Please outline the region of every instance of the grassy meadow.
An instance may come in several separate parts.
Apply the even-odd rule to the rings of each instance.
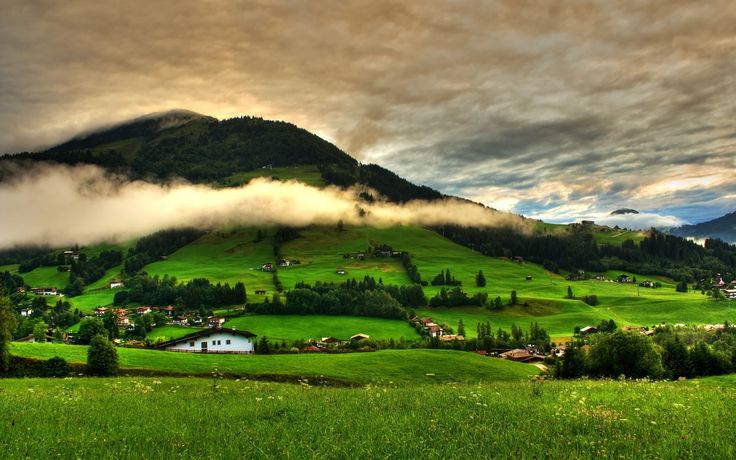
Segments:
[[[720,382],[532,381],[398,385],[370,385],[358,388],[342,388],[252,381],[179,378],[121,378],[12,379],[0,380],[0,410],[4,415],[0,432],[0,448],[5,458],[230,458],[246,456],[261,458],[608,458],[672,458],[719,459],[736,457],[736,388],[732,382]]]
[[[518,381],[540,373],[536,367],[495,358],[489,358],[472,353],[447,350],[414,349],[332,354],[318,353],[308,354],[260,355],[205,354],[181,353],[145,349],[118,348],[120,364],[123,373],[127,370],[143,370],[155,372],[193,374],[208,374],[216,367],[222,372],[251,377],[302,377],[312,379],[328,379],[358,384],[390,382],[411,384],[467,381],[471,382],[505,380]],[[16,356],[46,360],[54,356],[60,356],[72,363],[86,363],[88,347],[79,345],[12,343],[11,353]]]
[[[271,340],[296,340],[313,338],[317,339],[330,336],[348,340],[353,335],[359,333],[365,333],[375,340],[405,337],[408,341],[421,339],[416,330],[404,321],[380,318],[345,316],[311,315],[304,316],[296,315],[258,315],[254,314],[233,318],[227,321],[224,326],[252,332],[261,337],[266,336]]]

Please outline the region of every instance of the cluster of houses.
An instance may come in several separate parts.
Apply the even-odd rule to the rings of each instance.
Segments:
[[[122,308],[117,308],[97,307],[94,311],[94,315],[97,317],[102,317],[109,313],[111,313],[117,317],[117,325],[120,327],[128,327],[132,324],[128,315],[134,312],[136,315],[145,315],[154,312],[162,312],[168,316],[172,316],[174,311],[174,307],[170,305],[165,307],[157,307],[143,306],[137,307],[134,311]]]
[[[279,260],[277,265],[280,267],[289,267],[295,265],[299,265],[301,261],[297,260],[293,260],[282,258]],[[266,272],[274,272],[274,264],[270,262],[262,264],[260,270]]]
[[[451,342],[455,340],[464,341],[465,339],[463,335],[446,334],[443,328],[432,320],[430,317],[424,317],[420,318],[415,315],[409,319],[410,324],[415,325],[419,325],[423,330],[425,335],[433,338],[437,338],[441,341]]]
[[[539,353],[536,346],[529,344],[524,347],[510,350],[499,353],[493,353],[492,355],[513,361],[525,363],[531,363],[542,362],[546,356],[542,353]]]
[[[40,287],[36,288],[31,288],[31,292],[35,295],[40,296],[63,296],[63,294],[59,292],[58,288],[52,287]],[[24,293],[26,288],[18,287],[18,292]]]
[[[720,274],[717,274],[712,284],[711,283],[711,288],[715,289],[719,289],[726,299],[736,299],[736,278],[730,282],[725,282]]]
[[[310,339],[307,346],[299,351],[306,352],[325,352],[333,348],[335,348],[349,344],[358,342],[370,339],[369,335],[362,333],[358,333],[351,336],[348,340],[340,339],[331,336],[323,337],[319,340]]]

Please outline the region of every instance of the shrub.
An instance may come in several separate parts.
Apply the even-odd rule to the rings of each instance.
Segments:
[[[65,377],[69,375],[71,371],[70,367],[66,360],[60,357],[56,356],[44,362],[42,372],[45,377],[53,377],[60,378]]]
[[[99,334],[92,339],[88,350],[87,369],[88,375],[107,376],[116,374],[118,369],[118,356],[113,344],[109,341],[105,335]]]

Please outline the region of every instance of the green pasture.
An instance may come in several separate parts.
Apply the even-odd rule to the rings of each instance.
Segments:
[[[264,177],[268,178],[275,177],[282,181],[293,180],[315,187],[323,187],[325,183],[317,166],[313,165],[304,165],[300,166],[265,168],[256,169],[251,171],[234,173],[223,181],[223,185],[228,186],[237,186],[245,184],[251,180],[258,177]]]
[[[147,338],[154,342],[173,340],[201,330],[201,328],[172,325],[167,325],[155,328],[147,334]]]
[[[247,315],[231,319],[225,323],[223,327],[233,327],[240,330],[247,330],[261,337],[265,336],[272,340],[295,340],[312,338],[317,339],[330,336],[346,340],[358,333],[368,334],[372,340],[392,339],[397,340],[402,337],[409,341],[420,338],[416,330],[404,321],[380,318],[359,317],[353,316],[301,315]]]
[[[441,459],[452,458],[632,458],[724,459],[736,457],[736,389],[731,382],[548,381],[543,383],[530,381],[366,386],[361,388],[341,388],[254,381],[143,377],[121,378],[11,379],[2,381],[0,445],[6,458],[87,458],[106,459],[173,458],[413,458]]]
[[[274,261],[273,252],[273,229],[263,229],[266,236],[262,241],[255,243],[257,229],[229,229],[214,231],[168,256],[167,260],[158,261],[146,266],[144,270],[152,276],[168,274],[183,282],[196,278],[206,278],[213,282],[228,282],[231,286],[240,281],[245,284],[248,294],[252,294],[257,289],[264,289],[273,294],[272,274],[259,270],[264,263]]]
[[[142,369],[154,371],[208,374],[216,367],[221,371],[238,375],[300,377],[315,379],[322,377],[357,383],[386,382],[422,383],[433,382],[501,380],[517,381],[538,373],[538,369],[531,365],[484,357],[477,354],[448,350],[413,349],[331,354],[319,353],[272,355],[197,354],[144,349],[118,348],[121,369]],[[11,343],[12,355],[41,359],[59,356],[70,362],[85,363],[87,358],[87,347],[79,345]]]

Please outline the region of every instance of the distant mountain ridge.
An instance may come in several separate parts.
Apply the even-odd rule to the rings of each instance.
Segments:
[[[736,211],[710,221],[692,225],[685,225],[671,230],[672,234],[683,237],[707,238],[705,237],[717,238],[730,243],[736,244]]]
[[[36,162],[40,161],[64,164],[93,164],[134,179],[161,181],[179,177],[194,183],[217,184],[229,184],[228,178],[235,174],[265,168],[316,165],[326,183],[341,186],[363,184],[374,189],[394,202],[403,202],[415,199],[433,200],[445,197],[440,192],[425,186],[418,186],[377,165],[363,165],[336,146],[305,130],[290,123],[246,116],[219,121],[215,118],[184,110],[174,110],[144,116],[106,128],[77,136],[66,142],[43,151],[2,156],[0,161]],[[0,170],[0,182],[4,178]]]

